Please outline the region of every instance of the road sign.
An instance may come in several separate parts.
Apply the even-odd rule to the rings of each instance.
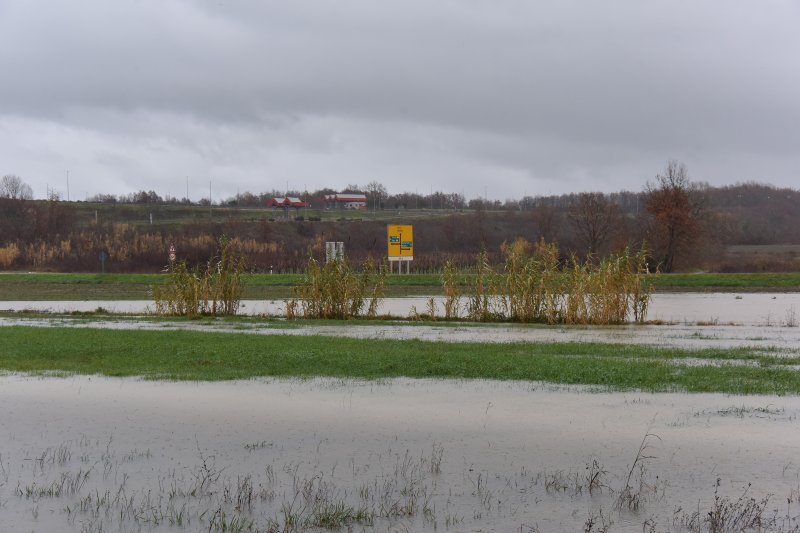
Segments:
[[[174,245],[175,244],[170,244],[169,251],[169,261],[173,263],[176,259],[176,249]]]
[[[413,260],[413,226],[409,225],[387,225],[388,249],[388,256],[389,260],[398,260],[409,261]]]
[[[326,255],[326,263],[336,260],[340,261],[344,261],[344,242],[336,241],[328,241],[325,243]]]

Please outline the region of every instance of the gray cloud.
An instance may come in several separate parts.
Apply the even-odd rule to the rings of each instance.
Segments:
[[[195,182],[217,181],[220,197],[244,190],[333,186],[383,180],[391,191],[441,189],[500,198],[581,190],[638,189],[672,157],[685,161],[696,179],[718,184],[757,179],[795,187],[800,139],[800,69],[796,68],[800,3],[788,0],[766,3],[720,0],[708,2],[616,0],[609,2],[490,0],[377,2],[367,0],[269,2],[192,0],[85,1],[2,0],[0,8],[0,118],[0,172],[20,174],[39,195],[69,169],[79,191],[120,193],[147,188],[182,196],[186,174]]]

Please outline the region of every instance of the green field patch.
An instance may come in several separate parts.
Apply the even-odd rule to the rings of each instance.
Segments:
[[[153,285],[167,282],[166,273],[102,274],[98,273],[2,272],[0,276],[0,300],[151,300]],[[795,292],[800,291],[800,273],[769,273],[725,274],[704,273],[700,274],[664,274],[647,276],[647,281],[658,291],[692,292],[705,291],[733,292],[778,291]],[[285,299],[292,296],[292,289],[302,278],[302,274],[284,274],[252,273],[243,276],[244,299]],[[406,275],[389,275],[386,280],[386,296],[393,297],[426,295],[431,296],[443,295],[442,276],[438,273],[421,273]],[[466,289],[473,285],[474,275],[463,271],[456,278],[457,285]]]
[[[595,343],[452,343],[415,340],[361,339],[321,336],[258,335],[191,331],[142,331],[15,326],[3,328],[3,344],[0,350],[0,368],[7,371],[39,374],[57,372],[183,380],[224,380],[263,377],[330,377],[375,379],[395,377],[518,380],[597,386],[611,390],[714,392],[737,394],[800,394],[800,373],[773,363],[793,364],[797,362],[789,358],[764,360],[763,350],[733,349],[696,350]],[[763,361],[768,365],[709,365],[681,364],[682,359]]]

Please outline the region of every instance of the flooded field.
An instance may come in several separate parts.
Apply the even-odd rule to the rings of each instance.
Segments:
[[[104,378],[96,376],[40,378],[0,374],[0,530],[49,532],[154,531],[544,531],[800,531],[800,398],[709,394],[608,393],[595,389],[515,382],[424,380],[260,380],[214,383],[176,383]],[[183,321],[117,317],[1,317],[0,325],[157,330],[204,330],[260,335],[321,335],[462,342],[609,342],[684,347],[776,347],[786,354],[800,353],[800,331],[793,316],[800,294],[668,294],[655,297],[649,318],[667,323],[641,326],[583,327],[495,324],[483,325],[398,322],[324,325],[260,319]],[[144,313],[150,302],[0,302],[0,308],[64,311],[104,309],[124,313]],[[413,306],[424,310],[427,299],[390,299],[383,311],[405,317]],[[281,302],[245,301],[245,314],[279,313]]]
[[[799,398],[747,396],[608,393],[513,382],[397,380],[376,382],[326,380],[205,383],[150,382],[92,377],[38,378],[0,376],[0,519],[6,531],[272,531],[336,528],[346,531],[695,531],[710,530],[712,518],[727,526],[760,525],[763,531],[796,529],[800,512]]]
[[[308,325],[301,322],[247,322],[233,323],[222,321],[193,322],[187,321],[120,319],[59,317],[55,318],[32,318],[0,317],[0,326],[67,327],[130,330],[171,331],[198,331],[264,335],[317,335],[374,339],[413,339],[449,342],[588,342],[646,345],[682,348],[748,348],[769,350],[776,356],[783,354],[800,354],[800,327],[691,325],[678,324],[610,326],[606,327],[585,326],[555,327],[538,325],[492,324],[448,324],[436,325],[389,321],[379,324],[362,325],[356,322],[349,322],[333,325]]]
[[[654,294],[647,316],[648,320],[680,324],[697,324],[761,326],[797,326],[800,322],[800,293],[678,293],[674,294]],[[74,311],[89,312],[101,308],[114,313],[145,313],[153,310],[153,302],[148,300],[128,301],[91,300],[87,301],[0,301],[0,310],[17,311],[26,310],[37,311],[70,312]],[[383,300],[378,313],[407,318],[415,308],[420,313],[426,312],[430,298],[415,297],[411,298],[388,298]],[[277,300],[244,300],[238,314],[285,316],[285,302]],[[436,296],[435,301],[439,310],[443,309],[443,298]]]

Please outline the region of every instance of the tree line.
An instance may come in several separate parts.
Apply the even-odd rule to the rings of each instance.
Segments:
[[[566,261],[571,256],[582,258],[601,257],[629,246],[648,245],[650,268],[668,272],[700,268],[719,271],[782,270],[798,268],[793,262],[731,263],[722,251],[733,244],[799,244],[800,236],[800,191],[749,182],[720,188],[692,181],[685,165],[673,160],[638,192],[625,191],[609,194],[590,192],[489,202],[482,199],[466,201],[460,194],[436,193],[425,196],[414,193],[391,194],[377,181],[364,186],[349,185],[345,191],[367,193],[369,210],[433,209],[432,216],[415,219],[415,268],[436,271],[449,259],[462,266],[472,265],[476,255],[484,248],[497,261],[501,244],[520,238],[533,242],[557,243]],[[369,256],[378,262],[385,254],[385,221],[270,221],[268,212],[259,220],[245,220],[232,215],[216,220],[196,220],[180,224],[141,225],[107,215],[115,211],[123,212],[128,204],[162,205],[172,203],[150,190],[123,196],[103,195],[91,199],[105,208],[87,220],[85,203],[63,202],[56,196],[44,201],[33,201],[30,187],[18,176],[8,175],[0,179],[0,269],[97,270],[99,252],[107,253],[111,271],[153,271],[163,267],[166,248],[174,241],[189,262],[208,257],[218,236],[227,235],[242,249],[254,269],[292,272],[304,268],[310,254],[323,254],[325,240],[344,240],[348,256],[359,262]],[[264,199],[279,195],[277,190],[257,194],[245,193],[226,203],[232,206],[264,206]],[[311,193],[289,193],[314,198],[336,191],[325,189]],[[179,204],[190,204],[186,199],[173,202]]]

